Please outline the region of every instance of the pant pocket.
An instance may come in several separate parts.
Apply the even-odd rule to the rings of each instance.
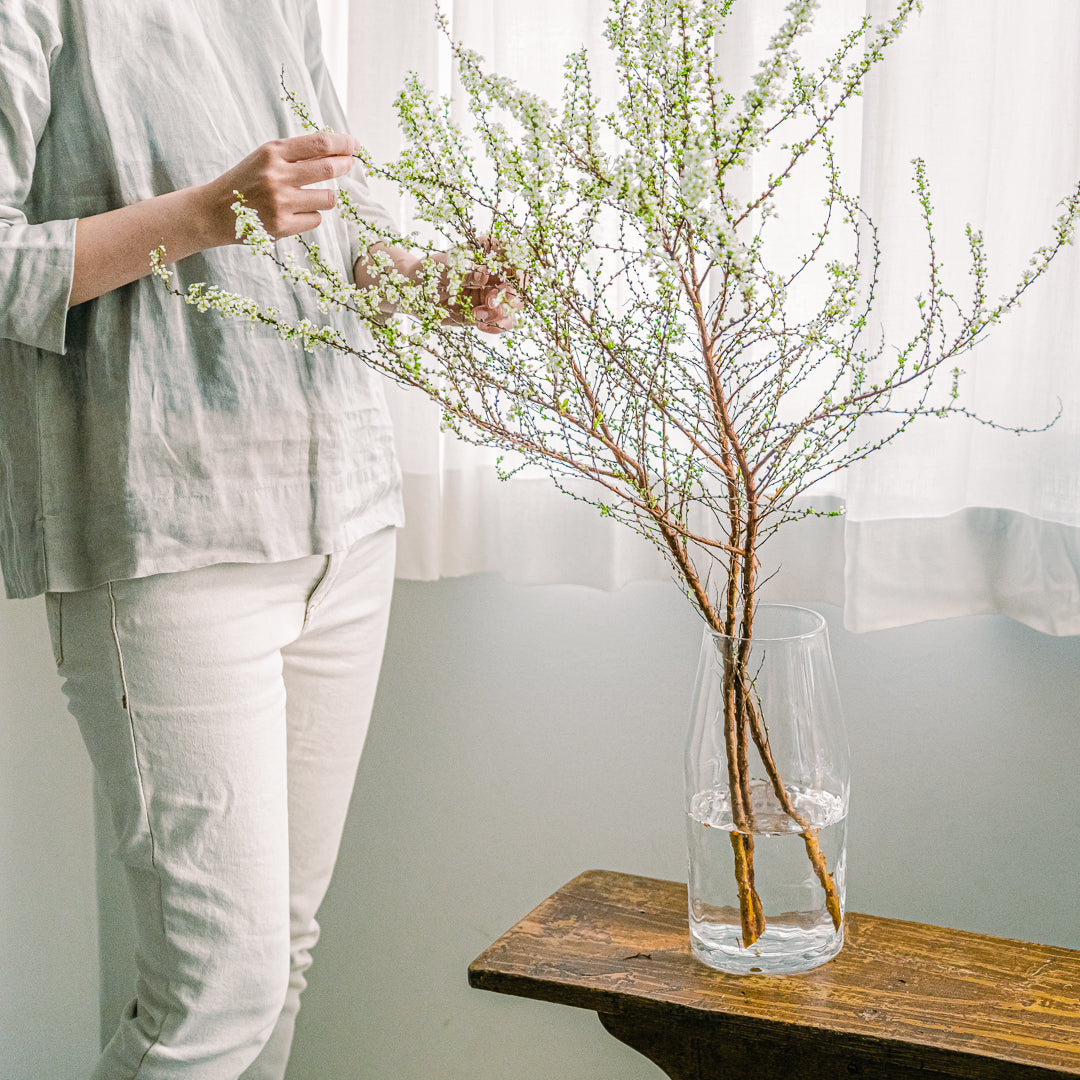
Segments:
[[[46,592],[45,598],[46,615],[55,664],[59,668],[63,661],[62,624],[62,600],[63,594],[59,592]]]

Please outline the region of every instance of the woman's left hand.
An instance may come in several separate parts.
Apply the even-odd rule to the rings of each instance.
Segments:
[[[456,303],[450,303],[446,274],[441,289],[441,300],[448,313],[442,325],[453,326],[474,325],[483,332],[497,334],[514,328],[523,305],[518,289],[523,284],[522,275],[518,274],[513,281],[487,266],[480,265],[468,272],[464,278],[460,300]],[[481,242],[486,252],[491,252],[496,246],[488,237],[482,237]],[[444,265],[448,264],[448,255],[438,252],[433,258]]]

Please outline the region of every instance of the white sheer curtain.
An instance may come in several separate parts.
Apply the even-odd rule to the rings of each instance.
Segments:
[[[858,467],[831,494],[846,501],[847,520],[802,523],[770,543],[769,561],[784,563],[774,594],[844,603],[847,625],[867,629],[963,614],[999,610],[1049,633],[1080,633],[1080,364],[1076,363],[1080,260],[1071,248],[993,338],[965,359],[965,398],[979,414],[1006,424],[1040,425],[1062,405],[1063,417],[1048,432],[1020,437],[962,421],[927,422]],[[961,303],[969,293],[963,226],[968,221],[984,229],[991,258],[991,295],[1005,291],[1018,278],[1035,246],[1049,238],[1058,200],[1080,175],[1080,5],[1031,0],[1021,9],[1010,0],[926,0],[924,10],[871,81],[861,111],[850,121],[862,199],[881,229],[884,252],[881,321],[894,341],[910,328],[914,294],[924,287],[925,245],[912,190],[910,158],[925,157],[938,211],[940,256]],[[400,574],[424,579],[493,569],[519,582],[573,582],[612,588],[634,579],[668,577],[665,563],[648,544],[557,492],[547,477],[530,473],[503,484],[495,478],[491,455],[443,436],[427,403],[395,390],[392,395],[406,485],[408,524],[402,535]],[[354,131],[387,159],[399,146],[390,105],[407,69],[419,70],[434,87],[447,78],[432,20],[434,0],[320,0],[325,15],[348,23],[347,103]],[[454,31],[499,70],[550,97],[557,97],[562,56],[584,43],[599,54],[606,0],[453,0]],[[733,33],[724,37],[733,71],[750,69],[780,17],[782,0],[741,0]],[[829,0],[818,17],[821,36],[834,39],[866,9],[881,18],[892,7],[888,0]],[[341,48],[341,21],[329,44]]]
[[[1080,633],[1080,351],[1077,346],[1080,261],[1076,248],[1065,251],[1050,273],[978,351],[960,362],[968,374],[963,396],[980,415],[1011,424],[1039,426],[1062,405],[1062,418],[1046,433],[1020,437],[962,421],[924,424],[850,474],[847,492],[845,615],[851,626],[871,627],[998,610],[1049,633]],[[863,155],[862,199],[880,225],[888,258],[882,315],[888,325],[903,326],[915,269],[926,258],[910,191],[909,158],[922,154],[934,185],[943,260],[966,296],[963,222],[984,228],[991,259],[991,296],[1013,285],[1035,245],[1048,239],[1059,200],[1080,177],[1080,5],[1038,0],[1019,5],[1003,0],[927,0],[923,15],[877,74],[866,95]]]

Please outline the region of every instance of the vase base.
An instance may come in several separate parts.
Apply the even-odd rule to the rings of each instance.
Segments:
[[[713,968],[730,974],[792,974],[809,970],[825,963],[839,953],[843,945],[843,929],[835,930],[831,925],[810,928],[780,924],[770,924],[760,938],[749,947],[742,947],[741,928],[736,924],[691,921],[691,950],[695,958]]]

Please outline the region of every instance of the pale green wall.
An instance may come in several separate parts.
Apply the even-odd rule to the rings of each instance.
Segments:
[[[41,599],[34,601],[0,601],[0,1077],[4,1080],[87,1080],[98,1053],[98,976],[90,768],[73,722],[67,714],[54,667]]]
[[[605,867],[674,878],[683,876],[680,755],[700,627],[673,585],[635,585],[612,595],[573,587],[521,588],[484,576],[428,584],[398,583],[384,675],[338,872],[323,912],[324,931],[301,1020],[291,1078],[327,1080],[657,1080],[660,1072],[609,1037],[591,1015],[467,989],[465,967],[480,950],[544,896],[584,868]],[[1050,639],[1000,617],[982,617],[857,636],[839,630],[833,608],[828,613],[853,750],[856,783],[851,820],[849,902],[856,909],[1080,948],[1080,788],[1080,638]],[[8,878],[4,891],[5,931],[12,940],[38,926],[42,836],[82,854],[64,870],[64,881],[88,887],[88,784],[79,751],[45,681],[29,714],[47,735],[48,750],[36,750],[42,732],[24,722],[14,733],[23,760],[44,755],[77,783],[54,813],[48,796],[16,777],[39,809],[6,808],[3,858],[21,869],[14,884],[16,925],[8,928]],[[38,946],[51,1017],[86,1014],[93,945],[86,905],[71,895],[61,905],[78,913],[73,922],[49,915],[47,942]],[[67,1024],[49,1047],[13,998],[0,998],[0,1043],[14,1046],[24,1071],[0,1071],[5,1080],[80,1078],[91,1020]],[[113,1017],[127,992],[123,907],[112,883],[105,881],[103,932],[108,1017]],[[22,994],[32,985],[30,956],[3,969],[4,990]],[[9,674],[0,686],[7,702],[24,684]],[[30,1066],[46,1056],[70,1064],[68,1071]],[[60,972],[74,952],[80,961],[70,982]],[[9,785],[6,755],[0,763],[0,791]]]

